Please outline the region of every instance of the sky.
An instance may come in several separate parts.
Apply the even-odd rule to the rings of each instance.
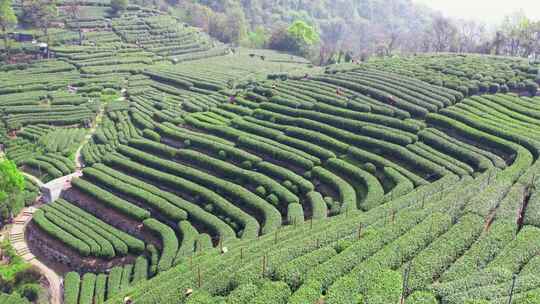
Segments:
[[[540,0],[413,0],[413,2],[421,3],[442,12],[445,16],[466,19],[472,19],[484,22],[491,25],[499,24],[503,20],[504,16],[520,10],[523,10],[528,17],[534,20],[540,20]]]

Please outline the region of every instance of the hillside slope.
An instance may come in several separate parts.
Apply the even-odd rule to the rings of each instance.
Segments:
[[[410,303],[466,303],[472,300],[506,303],[512,295],[514,304],[539,295],[540,206],[537,191],[540,148],[540,101],[538,95],[538,66],[519,59],[470,55],[433,55],[377,59],[362,63],[315,67],[304,58],[267,50],[237,49],[220,43],[174,17],[154,10],[131,7],[121,16],[87,21],[84,41],[80,44],[74,26],[56,32],[61,38],[50,47],[54,58],[0,67],[1,138],[7,156],[23,170],[47,182],[81,169],[82,176],[64,184],[60,200],[39,207],[23,234],[32,254],[64,277],[64,303],[123,303],[127,296],[137,303],[397,303],[402,296]],[[80,161],[74,159],[81,142]],[[83,138],[96,127],[87,143]]]

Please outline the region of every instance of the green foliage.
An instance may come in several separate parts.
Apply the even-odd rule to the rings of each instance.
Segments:
[[[17,18],[13,9],[12,0],[0,0],[0,29],[4,38],[4,44],[5,50],[9,52],[9,43],[7,35],[8,30],[13,27],[17,24]]]
[[[23,20],[27,23],[31,24],[42,30],[44,36],[46,36],[49,45],[50,40],[49,29],[54,21],[55,21],[59,14],[57,4],[55,0],[30,0],[24,2],[22,8],[23,16]]]
[[[4,240],[0,245],[0,249],[5,257],[9,259],[9,263],[0,266],[0,282],[6,282],[6,284],[13,282],[18,275],[23,272],[29,269],[30,265],[23,260],[20,256],[18,256],[14,248],[13,248],[8,240]]]
[[[75,272],[70,272],[65,276],[64,281],[64,303],[69,304],[76,304],[78,303],[80,287],[80,283],[81,279],[79,274]]]
[[[263,283],[255,296],[249,303],[260,304],[270,303],[283,304],[287,303],[287,300],[291,293],[289,286],[283,282],[272,282],[268,281]]]
[[[96,282],[96,275],[92,273],[85,273],[82,278],[81,287],[80,286],[79,304],[91,304],[93,303],[94,293]]]
[[[438,301],[434,294],[424,291],[417,291],[407,297],[406,302],[412,304],[438,304]]]
[[[42,291],[42,288],[39,283],[26,283],[28,284],[24,284],[21,286],[16,288],[17,292],[27,299],[29,301],[33,302],[38,300],[39,296]]]
[[[169,227],[165,225],[154,219],[148,219],[143,222],[144,227],[148,229],[154,233],[161,239],[162,243],[161,257],[157,266],[157,271],[162,272],[167,270],[171,267],[177,252],[179,244],[178,245],[178,240],[173,230]]]
[[[260,26],[259,26],[254,29],[254,30],[249,32],[248,35],[248,46],[254,48],[262,48],[266,46],[270,37],[269,33],[267,31],[264,27]]]
[[[104,303],[106,294],[105,294],[107,279],[107,275],[105,274],[98,274],[96,278],[94,293],[94,298],[95,304],[100,304]]]
[[[540,303],[540,293],[532,291],[527,293],[523,296],[518,299],[514,302],[511,303],[520,304],[529,304]]]
[[[0,227],[4,220],[17,213],[24,207],[24,198],[25,180],[22,174],[18,170],[14,162],[7,160],[0,160]]]
[[[314,28],[314,27],[301,20],[296,20],[288,27],[287,31],[290,36],[297,41],[297,44],[310,46],[318,42],[320,38],[319,39],[319,34]]]
[[[0,189],[5,195],[16,192],[23,191],[25,183],[23,175],[18,171],[16,165],[12,161],[8,160],[2,160],[0,163]]]

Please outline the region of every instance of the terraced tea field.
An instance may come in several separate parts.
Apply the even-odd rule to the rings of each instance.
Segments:
[[[376,59],[360,64],[314,67],[302,58],[264,50],[232,49],[171,17],[145,10],[133,10],[120,18],[89,20],[87,26],[94,29],[81,46],[62,42],[52,48],[56,58],[0,68],[1,132],[5,155],[27,173],[46,183],[81,170],[82,176],[67,182],[58,201],[41,205],[25,229],[25,240],[34,256],[63,277],[63,300],[65,304],[124,303],[127,297],[135,303],[328,303],[536,303],[540,297],[540,181],[540,97],[536,96],[539,66],[505,58],[445,55]],[[1,296],[8,303],[19,303],[20,298]],[[31,184],[26,190],[36,193],[38,186]]]

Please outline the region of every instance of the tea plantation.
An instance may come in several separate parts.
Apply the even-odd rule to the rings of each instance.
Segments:
[[[120,17],[100,17],[100,1],[87,1],[96,16],[59,30],[51,50],[55,58],[0,67],[0,132],[6,158],[13,160],[20,169],[46,183],[79,171],[83,174],[66,184],[59,200],[39,206],[24,233],[32,254],[63,276],[63,302],[67,304],[118,303],[263,303],[326,304],[389,303],[428,304],[540,303],[540,96],[536,96],[540,79],[540,64],[508,58],[471,55],[426,55],[373,59],[362,63],[315,67],[303,58],[266,50],[236,49],[218,42],[175,18],[152,10],[133,7]],[[81,46],[76,44],[78,23],[89,29]],[[16,296],[0,295],[1,303],[26,303]],[[35,184],[26,187],[38,191]]]

